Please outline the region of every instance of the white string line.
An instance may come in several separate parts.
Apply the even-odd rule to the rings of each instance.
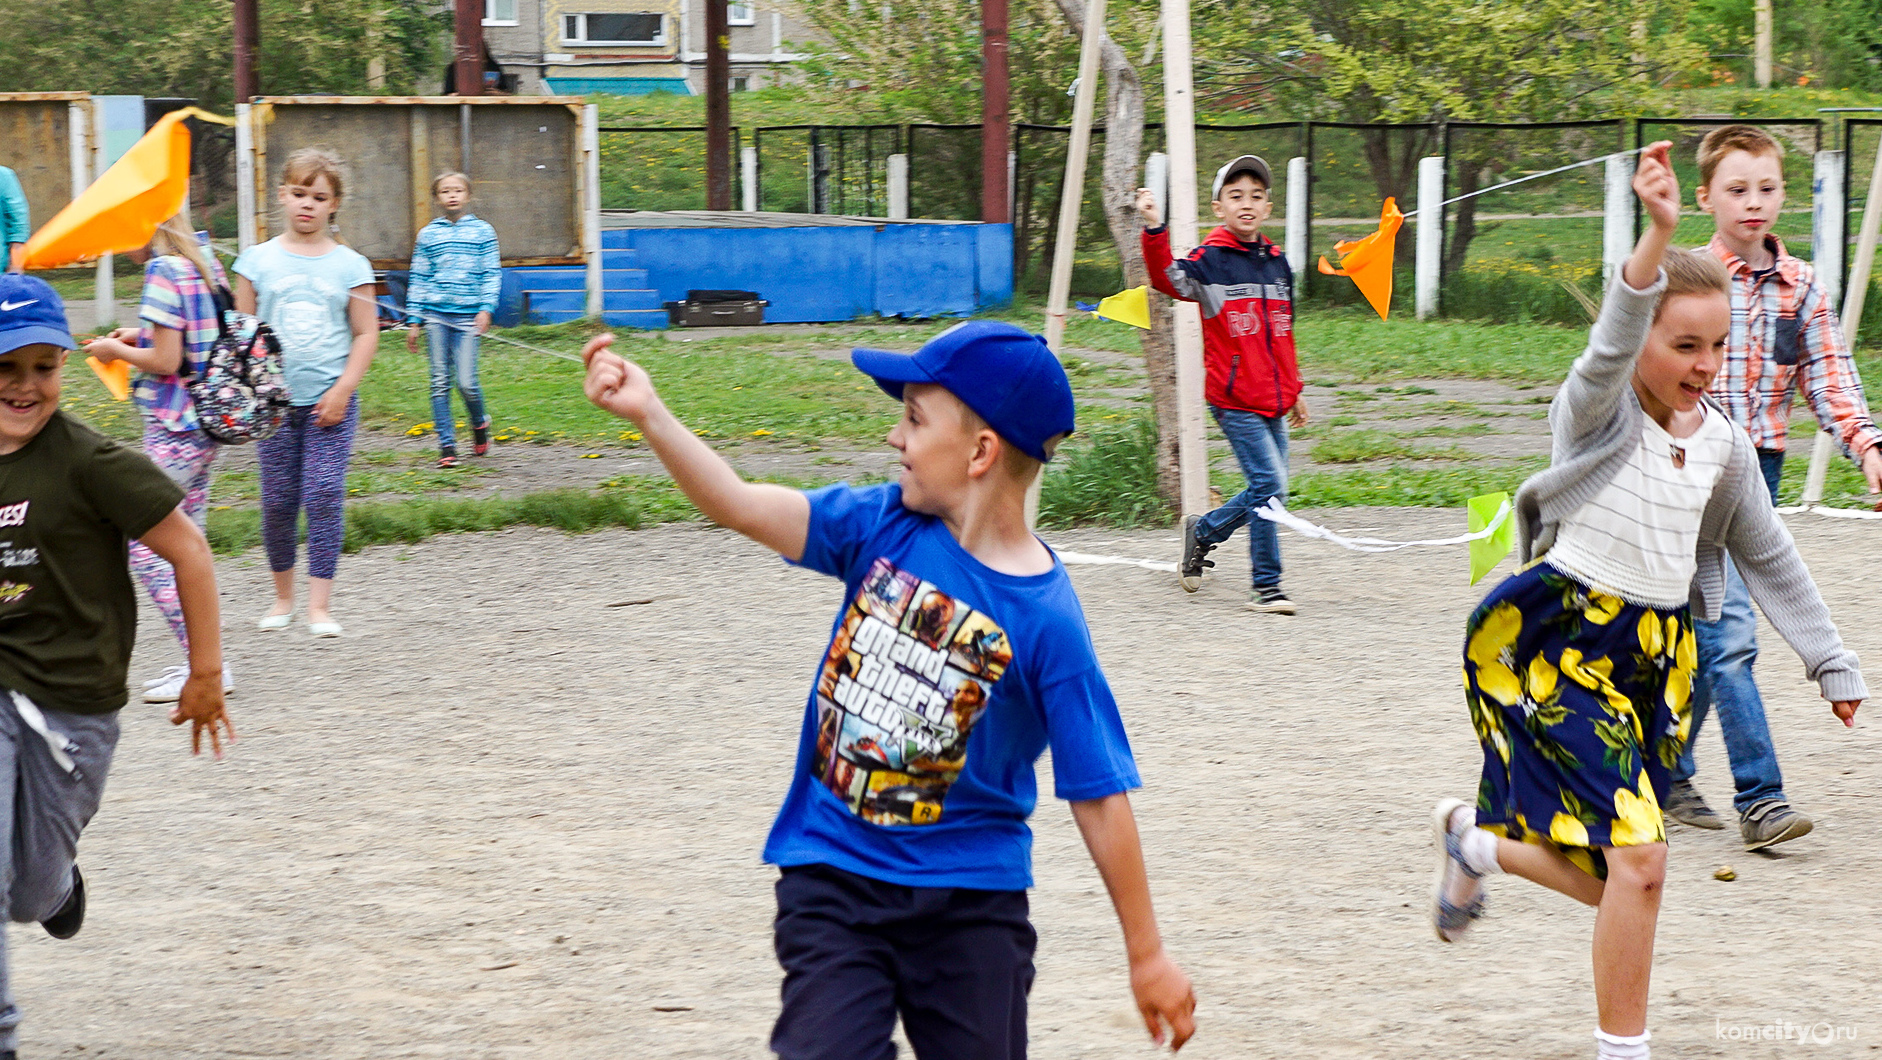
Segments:
[[[1603,163],[1613,158],[1634,156],[1646,150],[1644,146],[1631,150],[1606,154],[1504,182],[1445,200],[1434,207],[1421,206],[1416,210],[1403,213],[1403,217],[1410,218],[1428,210],[1450,205],[1464,200],[1524,183],[1576,169]]]
[[[1490,537],[1498,531],[1512,514],[1511,502],[1506,499],[1484,529],[1448,538],[1396,541],[1370,537],[1346,536],[1306,520],[1287,511],[1278,498],[1270,498],[1268,505],[1254,510],[1253,515],[1288,528],[1303,536],[1327,541],[1352,551],[1371,553],[1389,552],[1414,547],[1465,544]],[[1064,564],[1105,565],[1126,565],[1159,572],[1175,572],[1178,566],[1172,562],[1099,555],[1059,550],[1058,556]]]

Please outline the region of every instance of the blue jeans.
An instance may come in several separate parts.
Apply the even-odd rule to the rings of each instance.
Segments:
[[[1691,736],[1671,774],[1673,781],[1689,780],[1696,771],[1692,749],[1709,710],[1716,706],[1721,734],[1725,743],[1736,788],[1733,806],[1741,812],[1762,799],[1784,799],[1781,774],[1753,670],[1758,652],[1755,634],[1758,619],[1746,584],[1728,560],[1726,593],[1717,622],[1695,621],[1699,661],[1692,699]],[[1775,501],[1784,458],[1783,451],[1759,450],[1761,471]]]
[[[1286,498],[1288,468],[1288,435],[1285,416],[1268,417],[1255,412],[1212,407],[1211,411],[1229,443],[1243,471],[1248,487],[1225,504],[1200,518],[1196,528],[1197,541],[1214,546],[1228,540],[1235,530],[1247,525],[1251,560],[1251,583],[1256,588],[1277,587],[1282,583],[1278,528],[1275,524],[1252,514],[1256,508],[1264,507],[1270,498]]]
[[[425,325],[430,367],[430,394],[434,426],[441,447],[455,447],[455,436],[450,397],[454,373],[456,385],[466,406],[468,421],[474,425],[483,425],[486,415],[478,375],[479,336],[476,327],[476,314],[432,314]]]

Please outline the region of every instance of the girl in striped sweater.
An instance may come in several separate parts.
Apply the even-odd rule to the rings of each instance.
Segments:
[[[1521,876],[1596,908],[1593,943],[1597,1054],[1603,1060],[1648,1058],[1646,1002],[1667,850],[1659,804],[1690,730],[1688,703],[1696,661],[1692,615],[1716,616],[1724,591],[1724,557],[1729,553],[1767,616],[1795,649],[1839,718],[1849,725],[1866,692],[1855,655],[1844,647],[1785,527],[1777,520],[1748,436],[1704,396],[1721,363],[1730,323],[1726,275],[1715,257],[1668,248],[1678,219],[1679,191],[1662,141],[1644,152],[1633,186],[1652,222],[1614,283],[1581,357],[1551,404],[1552,462],[1520,488],[1515,502],[1524,567],[1490,592],[1468,622],[1464,664],[1467,702],[1485,759],[1475,800],[1446,799],[1433,813],[1439,865],[1432,912],[1439,939],[1454,942],[1483,913],[1482,877],[1501,872]]]

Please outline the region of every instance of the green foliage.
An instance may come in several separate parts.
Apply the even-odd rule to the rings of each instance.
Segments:
[[[1288,506],[1294,509],[1378,505],[1393,506],[1460,507],[1471,497],[1502,490],[1513,493],[1525,478],[1547,466],[1548,458],[1544,455],[1500,463],[1474,462],[1454,467],[1416,467],[1396,465],[1337,472],[1309,472],[1290,480]]]
[[[1773,27],[1773,84],[1843,88],[1882,89],[1882,3],[1877,0],[1813,0],[1807,3],[1777,4]],[[1695,0],[1689,36],[1708,52],[1709,60],[1700,83],[1719,85],[1753,85],[1754,6],[1744,0]]]
[[[1075,436],[1047,468],[1041,491],[1039,522],[1042,527],[1060,528],[1093,523],[1127,528],[1168,525],[1174,517],[1157,492],[1155,421],[1149,414],[1137,414],[1121,420],[1102,422]]]
[[[0,0],[0,91],[81,91],[195,98],[211,109],[226,111],[233,97],[232,6],[226,2],[180,4],[157,0]],[[321,0],[317,6],[300,0],[259,0],[260,42],[256,65],[264,94],[368,94],[368,63],[375,58],[384,61],[386,93],[409,93],[422,76],[442,69],[445,55],[442,37],[451,26],[450,8],[421,0]]]

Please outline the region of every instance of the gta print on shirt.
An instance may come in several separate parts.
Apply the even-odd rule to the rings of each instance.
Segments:
[[[1006,633],[988,617],[880,558],[869,571],[833,640],[818,682],[818,737],[813,766],[818,778],[860,818],[881,825],[931,824],[941,819],[947,792],[966,764],[967,739],[1013,655]]]

